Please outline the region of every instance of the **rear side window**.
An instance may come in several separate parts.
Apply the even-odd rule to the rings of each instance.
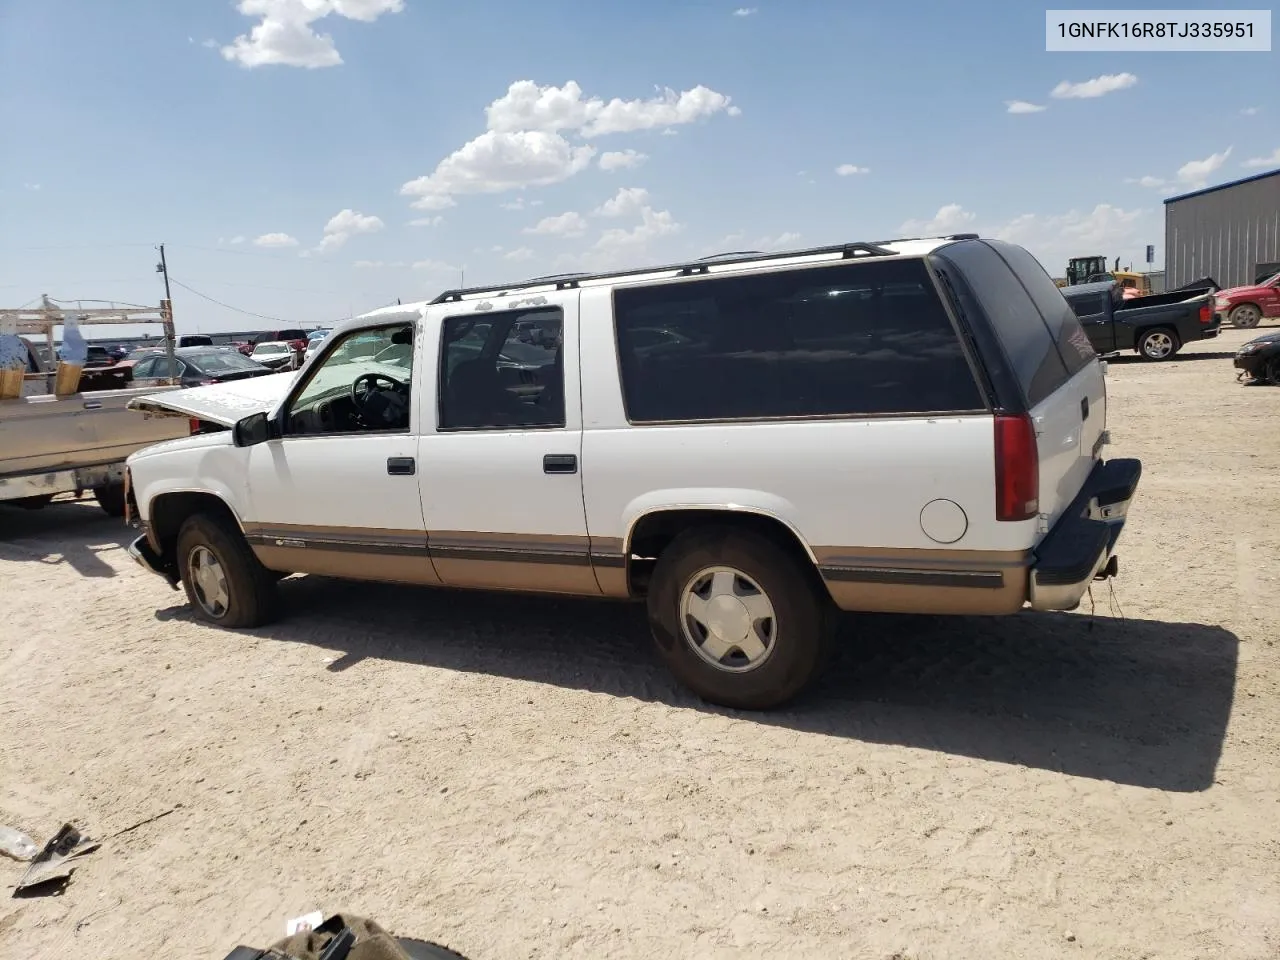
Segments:
[[[1069,375],[1074,375],[1095,358],[1096,354],[1070,305],[1039,262],[1023,247],[993,241],[992,245],[1015,273],[1034,301],[1052,336]],[[1106,308],[1100,307],[1096,312]]]
[[[1089,294],[1091,295],[1072,297],[1067,301],[1076,316],[1080,318],[1099,315],[1105,313],[1107,302],[1109,298],[1106,294]]]
[[[964,276],[991,324],[1009,360],[1028,406],[1034,407],[1070,378],[1066,366],[1035,303],[1005,262],[985,242],[969,241],[949,245],[937,255],[939,259],[955,265]]]
[[[614,294],[616,332],[627,417],[633,422],[747,419],[965,411],[985,408],[963,350],[924,264],[919,259],[863,262],[735,277],[721,277],[618,290]]]

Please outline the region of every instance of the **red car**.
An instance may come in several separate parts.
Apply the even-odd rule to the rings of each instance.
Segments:
[[[1280,318],[1280,272],[1260,283],[1221,290],[1216,294],[1215,311],[1235,327],[1244,328],[1256,327],[1263,318]]]

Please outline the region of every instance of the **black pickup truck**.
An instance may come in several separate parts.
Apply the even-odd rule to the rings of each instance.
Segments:
[[[1220,331],[1220,319],[1215,316],[1213,294],[1179,291],[1125,300],[1121,288],[1114,280],[1063,287],[1062,292],[1078,318],[1096,352],[1103,355],[1133,349],[1145,360],[1162,361],[1171,359],[1183,345],[1189,342],[1216,337]]]

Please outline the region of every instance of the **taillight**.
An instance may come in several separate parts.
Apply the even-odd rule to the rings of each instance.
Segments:
[[[1016,416],[998,415],[994,419],[995,440],[996,508],[997,519],[1001,521],[1022,521],[1034,518],[1038,513],[1039,473],[1039,458],[1033,423],[1028,413]]]
[[[1199,311],[1199,320],[1202,324],[1206,324],[1212,321],[1213,317],[1213,308],[1208,304],[1204,304]]]
[[[200,431],[200,420],[196,418],[191,418],[189,421],[189,431],[191,435],[197,435]]]

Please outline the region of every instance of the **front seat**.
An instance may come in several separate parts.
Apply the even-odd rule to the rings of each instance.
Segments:
[[[447,396],[450,402],[443,413],[441,427],[479,427],[509,425],[512,421],[510,396],[492,360],[478,358],[460,363],[449,375]]]

